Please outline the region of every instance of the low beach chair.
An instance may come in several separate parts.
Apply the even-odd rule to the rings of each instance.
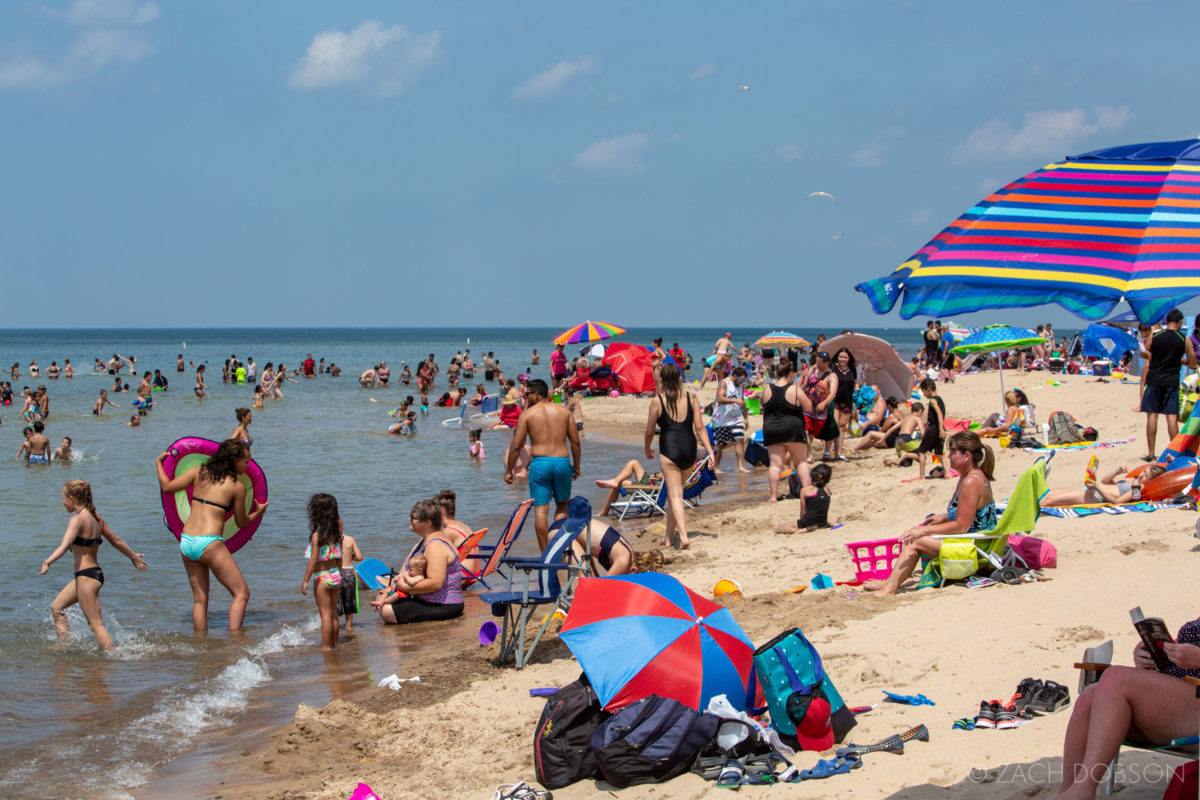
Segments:
[[[466,558],[479,558],[476,554],[477,549],[481,542],[488,532],[488,528],[486,527],[474,532],[459,546],[458,551],[460,567],[463,576],[462,583],[462,588],[466,588],[478,580],[473,574],[461,566]]]
[[[664,480],[653,484],[633,485],[623,488],[629,495],[627,500],[612,503],[610,507],[616,514],[619,520],[623,520],[627,517],[645,515],[652,516],[656,513],[665,514],[665,509],[668,499]],[[685,506],[692,508],[697,506],[704,491],[716,482],[718,476],[708,467],[707,459],[700,459],[685,476],[683,482],[683,499]]]
[[[502,561],[507,555],[520,533],[533,503],[533,499],[527,499],[517,506],[497,541],[494,545],[479,544],[473,551],[466,554],[461,558],[487,559],[480,570],[475,573],[463,567],[464,587],[467,581],[481,583],[484,587],[491,588],[485,578],[496,572],[500,567]]]
[[[464,403],[461,407],[460,416],[441,421],[443,426],[485,426],[490,425],[497,421],[500,402],[499,394],[489,394],[484,397],[480,405],[472,405]]]
[[[1006,507],[993,530],[973,533],[933,535],[942,542],[940,553],[932,562],[940,577],[939,586],[944,585],[946,580],[962,580],[974,574],[980,569],[1000,570],[1010,566],[1028,570],[1028,565],[1008,547],[1008,537],[1013,534],[1027,533],[1033,530],[1040,513],[1040,500],[1048,491],[1045,478],[1053,452],[1048,457],[1040,458],[1019,477]],[[921,585],[930,585],[931,581],[922,578]]]
[[[1108,641],[1094,648],[1088,648],[1085,652],[1083,661],[1074,664],[1075,669],[1081,670],[1079,685],[1080,694],[1088,686],[1098,681],[1104,670],[1111,666],[1112,642]],[[1122,743],[1123,747],[1133,748],[1175,756],[1192,761],[1200,760],[1200,745],[1194,736],[1181,740],[1175,740],[1163,746],[1146,746],[1127,741]],[[1110,796],[1114,793],[1119,753],[1109,765],[1105,785],[1105,795]],[[1200,697],[1200,678],[1186,677],[1182,679],[1197,686],[1197,697]]]
[[[521,669],[528,663],[554,616],[569,609],[579,577],[589,573],[587,558],[580,560],[572,548],[573,543],[585,529],[590,530],[591,506],[584,498],[576,498],[573,503],[581,500],[587,507],[588,515],[579,519],[568,518],[552,538],[539,559],[506,558],[502,560],[507,570],[507,581],[505,590],[481,594],[480,599],[491,607],[491,615],[503,618],[500,639],[499,663],[503,663],[514,654],[516,668]],[[536,609],[550,605],[531,643],[526,646],[527,629]],[[566,579],[560,582],[560,573],[566,571]]]

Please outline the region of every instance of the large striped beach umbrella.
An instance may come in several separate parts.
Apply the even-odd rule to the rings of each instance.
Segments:
[[[1090,321],[1105,317],[1123,297],[1141,320],[1149,324],[1162,318],[1168,310],[1200,294],[1200,139],[1127,145],[1069,157],[1024,176],[974,205],[888,276],[855,286],[867,296],[876,313],[888,313],[899,301],[901,317],[944,316],[994,308],[1026,307],[1055,303]]]
[[[575,597],[559,634],[574,654],[605,708],[612,711],[651,694],[675,699],[695,710],[706,709],[711,698],[724,693],[735,708],[745,709],[751,678],[754,646],[727,609],[688,589],[673,576],[651,572],[624,576],[581,579]]]
[[[589,320],[574,326],[560,334],[553,340],[553,344],[572,344],[582,342],[592,342],[610,338],[625,333],[625,328],[607,322],[594,322]]]

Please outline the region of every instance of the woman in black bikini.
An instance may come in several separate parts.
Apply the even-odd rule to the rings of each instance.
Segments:
[[[645,453],[647,460],[654,457],[652,445],[656,426],[660,428],[659,457],[668,495],[668,505],[666,517],[665,546],[672,547],[674,531],[678,528],[681,550],[689,546],[684,513],[683,484],[685,471],[690,472],[696,464],[699,440],[703,442],[710,470],[714,464],[713,449],[702,420],[702,414],[697,397],[683,390],[679,370],[674,364],[666,363],[660,370],[660,393],[651,401],[645,436]]]
[[[790,455],[793,466],[799,473],[802,486],[806,489],[811,486],[811,482],[804,414],[813,411],[812,401],[793,380],[794,368],[789,359],[784,359],[776,366],[775,373],[776,380],[764,388],[762,407],[764,444],[767,448],[769,456],[769,502],[775,502],[778,497],[778,484],[782,472],[785,453]]]
[[[105,578],[97,560],[98,548],[104,537],[120,552],[128,557],[137,569],[144,571],[148,569],[142,555],[134,552],[108,525],[97,513],[93,504],[90,485],[84,480],[72,480],[63,485],[62,500],[64,507],[73,514],[60,545],[42,564],[39,575],[47,573],[50,565],[71,549],[73,553],[75,573],[72,581],[66,585],[50,605],[59,641],[69,640],[69,627],[65,610],[78,602],[102,652],[112,650],[114,645],[103,623],[98,596]]]

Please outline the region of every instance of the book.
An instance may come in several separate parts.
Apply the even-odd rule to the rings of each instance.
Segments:
[[[1129,611],[1133,624],[1155,664],[1158,671],[1163,672],[1175,665],[1168,657],[1162,645],[1166,643],[1175,643],[1162,618],[1153,617],[1145,617],[1140,607],[1135,607]]]
[[[1085,485],[1091,485],[1095,483],[1097,479],[1097,475],[1099,460],[1098,456],[1092,455],[1090,459],[1085,471]]]

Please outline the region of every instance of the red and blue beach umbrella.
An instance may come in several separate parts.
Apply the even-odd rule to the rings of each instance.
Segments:
[[[1072,156],[1026,175],[977,203],[886,277],[858,284],[855,289],[866,294],[876,314],[888,313],[899,301],[901,317],[954,315],[984,309],[1024,307],[1055,303],[1084,318],[1095,321],[1110,313],[1124,297],[1142,322],[1152,323],[1162,318],[1167,311],[1200,294],[1200,139],[1128,145]]]
[[[698,711],[706,708],[711,698],[723,693],[736,708],[745,709],[752,672],[753,644],[725,608],[693,592],[671,576],[660,573],[645,573],[625,576],[581,579],[567,618],[559,634],[576,657],[606,709],[615,710],[651,694],[673,698]]]
[[[552,342],[556,345],[564,345],[582,342],[592,342],[610,338],[625,333],[625,328],[607,322],[594,322],[589,320],[572,327],[557,336]]]

